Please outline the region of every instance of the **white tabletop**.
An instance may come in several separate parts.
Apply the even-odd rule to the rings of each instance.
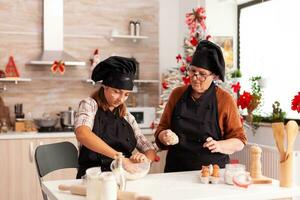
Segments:
[[[142,195],[146,195],[151,196],[153,200],[221,200],[231,200],[235,199],[250,200],[275,199],[289,197],[300,196],[300,186],[289,188],[285,188],[279,187],[278,181],[274,181],[273,184],[265,184],[267,185],[260,184],[250,185],[247,189],[241,188],[231,185],[224,184],[224,180],[217,184],[200,184],[199,171],[190,171],[188,172],[167,173],[155,174],[150,174],[139,180],[131,181],[127,181],[126,190],[136,192]],[[68,192],[63,192],[58,190],[58,185],[62,184],[70,185],[82,182],[79,180],[59,180],[57,181],[47,181],[43,183],[43,189],[51,200],[85,200],[86,198],[81,196],[73,195]]]

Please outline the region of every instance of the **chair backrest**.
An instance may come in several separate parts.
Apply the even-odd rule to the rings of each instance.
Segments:
[[[39,177],[40,185],[42,181],[43,177],[49,173],[54,171],[56,170],[68,168],[77,168],[78,166],[78,151],[76,147],[70,142],[61,142],[59,143],[55,143],[43,145],[38,146],[35,151],[35,160],[38,173]],[[42,190],[44,200],[48,200],[44,192]]]
[[[35,159],[38,172],[39,176],[41,178],[51,172],[59,169],[72,168],[77,168],[78,166],[78,152],[75,146],[70,142],[61,142],[59,143],[55,143],[43,145],[38,146],[35,151]]]

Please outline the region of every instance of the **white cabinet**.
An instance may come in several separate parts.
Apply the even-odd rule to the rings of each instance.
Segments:
[[[42,138],[6,139],[0,139],[0,167],[1,171],[0,186],[0,200],[41,200],[42,198],[40,186],[38,180],[38,176],[34,160],[34,152],[36,147],[41,144],[45,144],[58,142],[65,141],[69,141],[73,143],[77,146],[77,143],[75,137],[65,137],[61,138]],[[50,174],[45,177],[45,180],[49,180],[69,178],[74,179],[76,175],[76,170],[72,169],[73,171],[69,170],[63,172],[60,170],[56,173]]]

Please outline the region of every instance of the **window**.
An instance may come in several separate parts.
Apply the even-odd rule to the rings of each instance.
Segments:
[[[249,78],[252,76],[260,76],[267,81],[263,90],[264,105],[262,107],[262,115],[267,116],[271,114],[273,101],[279,101],[283,110],[287,113],[287,118],[300,119],[300,114],[291,110],[291,101],[300,89],[300,27],[299,23],[300,15],[299,9],[300,5],[300,0],[272,0],[264,2],[256,1],[239,6],[239,53],[238,57],[239,65],[243,75],[242,82],[243,89],[250,91]]]

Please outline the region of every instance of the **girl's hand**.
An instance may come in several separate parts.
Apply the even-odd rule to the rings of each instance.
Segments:
[[[131,160],[127,158],[123,158],[123,167],[126,171],[130,173],[134,173],[138,170],[136,165],[134,165],[134,164]]]
[[[148,160],[146,156],[145,155],[145,154],[138,152],[136,153],[130,157],[130,160],[135,163],[139,163],[144,162],[147,160]]]

